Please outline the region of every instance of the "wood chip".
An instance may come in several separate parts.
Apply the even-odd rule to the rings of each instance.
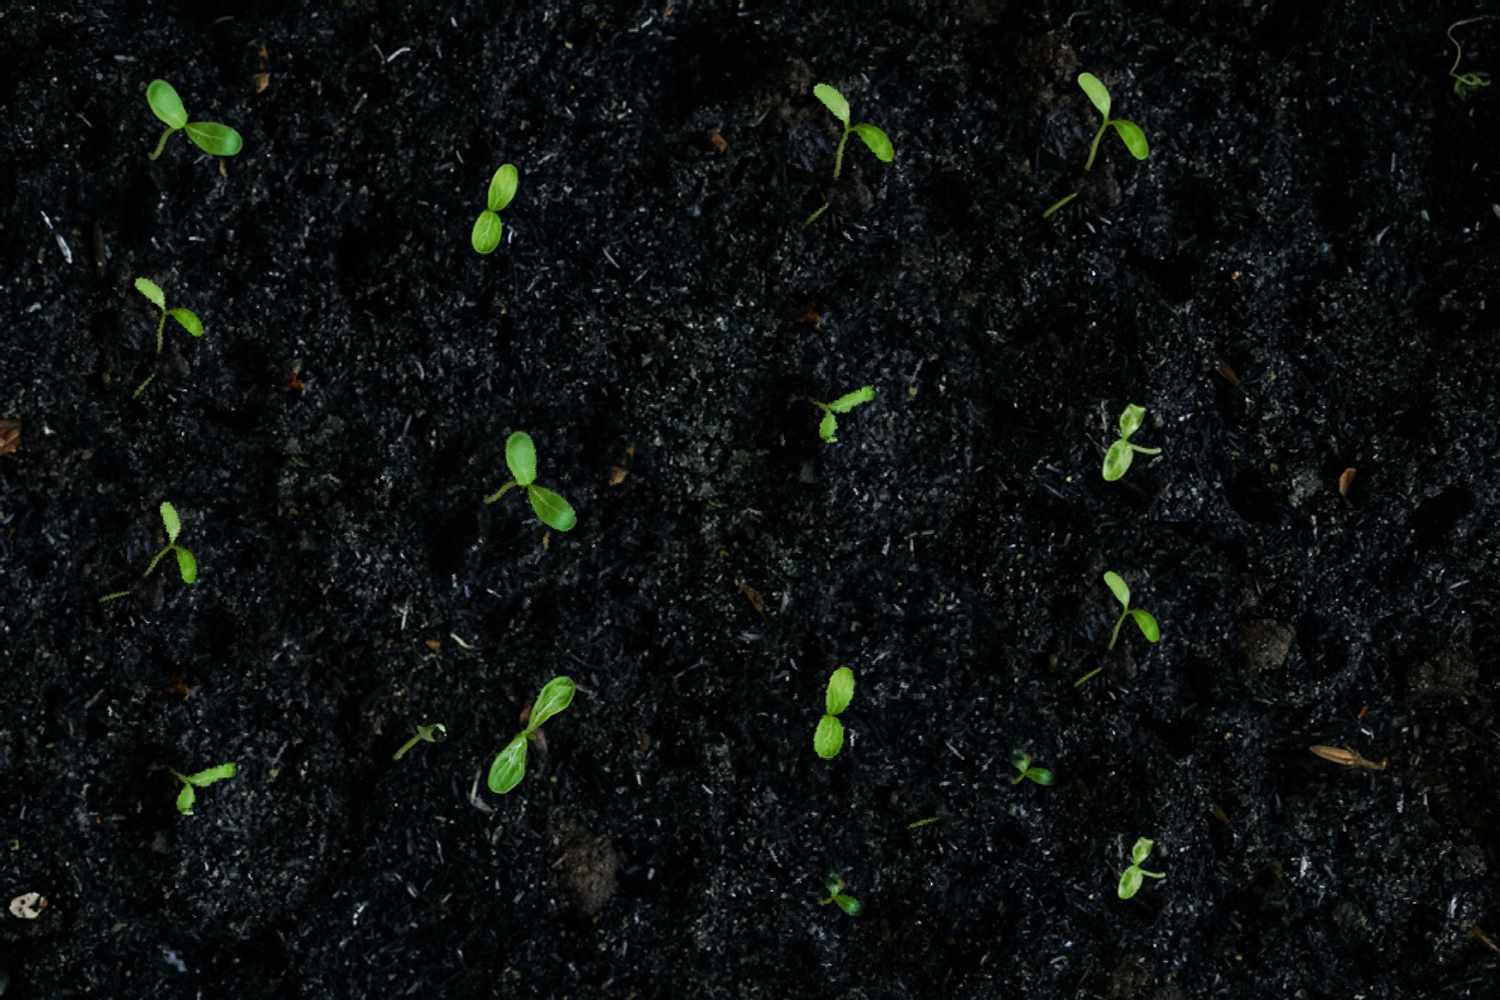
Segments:
[[[1232,385],[1236,386],[1240,386],[1240,380],[1236,372],[1228,364],[1220,364],[1215,370]]]
[[[1341,496],[1347,496],[1350,488],[1357,474],[1357,469],[1350,467],[1344,470],[1341,474],[1338,481],[1338,488]]]
[[[21,424],[20,419],[0,419],[0,454],[8,454],[18,452],[20,444]]]
[[[761,594],[742,580],[738,585],[739,592],[745,596],[762,618],[766,617],[765,605]]]
[[[1316,756],[1341,766],[1373,770],[1385,770],[1388,765],[1388,760],[1384,760],[1378,763],[1371,761],[1357,752],[1347,748],[1322,745],[1313,745],[1308,748]]]
[[[434,652],[439,652],[442,647],[442,642],[438,639],[427,639],[424,642],[428,649]]]
[[[709,131],[708,139],[709,143],[716,152],[721,154],[727,151],[729,145],[727,141],[717,129]]]
[[[613,486],[618,486],[623,483],[628,474],[628,470],[618,465],[611,466],[608,481],[608,485]]]

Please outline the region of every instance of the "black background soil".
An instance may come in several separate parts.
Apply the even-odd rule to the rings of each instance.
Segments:
[[[0,897],[40,891],[51,905],[35,922],[0,916],[0,975],[16,997],[1492,997],[1500,975],[1500,823],[1497,289],[1497,96],[1452,94],[1447,25],[1484,7],[1347,0],[1042,3],[976,1],[860,5],[369,3],[10,4],[0,25],[0,417],[21,420],[19,448],[0,458]],[[559,673],[580,685],[514,794],[490,796],[482,775],[540,686]],[[578,529],[549,536],[517,496],[487,508],[512,430],[535,437],[543,480],[578,508]],[[160,130],[142,95],[156,76],[174,83],[194,117],[231,123],[246,141],[224,172],[179,136],[148,163]],[[1080,172],[1098,118],[1073,81],[1082,69],[1099,75],[1153,147],[1139,164],[1109,135],[1092,173]],[[821,80],[894,140],[891,166],[852,144],[838,185],[830,180],[837,126],[809,92]],[[467,244],[491,172],[507,160],[521,169],[502,250],[482,259]],[[829,672],[844,663],[858,676],[843,755],[824,763],[810,747]],[[185,588],[168,565],[144,582],[164,498],[176,504],[203,576]],[[1098,472],[1119,410],[1147,406],[1139,442],[1163,450],[1111,485]],[[140,275],[204,318],[201,342],[172,331],[158,365]],[[1163,624],[1159,646],[1129,631],[1111,653],[1109,568]],[[880,393],[822,446],[813,405],[869,382]],[[227,760],[240,770],[179,817],[173,775]],[[1114,888],[1139,835],[1166,876],[1123,903]],[[1464,69],[1500,68],[1500,20],[1463,27]],[[866,906],[857,920],[817,903],[830,868]],[[1350,746],[1387,769],[1348,770],[1308,754],[1309,744]],[[1054,787],[1010,784],[1015,748],[1057,773]],[[414,725],[437,720],[451,737],[390,763]],[[1075,188],[1083,194],[1048,223],[1040,210]]]

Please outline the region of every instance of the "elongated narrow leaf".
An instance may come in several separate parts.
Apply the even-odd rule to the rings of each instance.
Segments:
[[[134,282],[135,289],[160,309],[165,309],[165,299],[163,290],[155,283],[143,277],[137,277]]]
[[[492,177],[487,194],[487,207],[490,213],[499,213],[509,205],[515,196],[518,186],[518,170],[513,164],[506,163],[501,165]]]
[[[1129,587],[1120,575],[1112,571],[1106,571],[1103,575],[1104,581],[1123,608],[1129,608],[1131,593]]]
[[[1097,77],[1090,73],[1084,72],[1076,79],[1079,85],[1102,116],[1107,120],[1112,106],[1111,97],[1106,87]]]
[[[188,309],[180,307],[174,307],[166,312],[193,337],[203,337],[204,330],[200,319],[195,313]]]
[[[185,131],[192,142],[205,152],[215,156],[226,157],[237,155],[243,147],[243,141],[241,135],[231,127],[215,122],[194,122],[187,125]]]
[[[529,486],[535,481],[537,470],[537,460],[533,441],[526,432],[516,431],[507,438],[505,449],[505,456],[507,467],[518,485]]]
[[[1109,448],[1103,461],[1102,474],[1104,480],[1112,482],[1117,481],[1124,476],[1132,464],[1134,452],[1128,442],[1123,439],[1117,439]]]
[[[1114,120],[1112,124],[1130,152],[1138,160],[1145,160],[1149,155],[1149,146],[1143,130],[1136,123],[1125,120]]]
[[[576,684],[568,676],[558,676],[549,681],[540,692],[534,703],[529,717],[528,730],[534,732],[549,719],[569,706],[576,691]]]
[[[181,521],[175,508],[169,501],[163,501],[159,508],[161,518],[170,543],[175,543],[181,529]]]
[[[819,434],[821,439],[826,443],[836,443],[837,419],[831,410],[826,412],[819,425]]]
[[[843,912],[852,917],[857,917],[862,913],[863,909],[862,903],[857,899],[853,897],[841,894],[835,894],[833,898],[834,902]]]
[[[891,141],[885,132],[873,124],[862,123],[854,126],[854,130],[870,150],[880,161],[888,163],[894,159],[894,150]]]
[[[171,84],[164,80],[157,79],[150,82],[146,95],[150,108],[159,119],[172,128],[181,130],[187,123],[187,113],[179,96]]]
[[[207,787],[219,781],[235,777],[237,773],[237,765],[232,762],[228,762],[188,775],[182,775],[181,778],[191,786],[202,787]]]
[[[181,815],[192,815],[196,797],[196,789],[190,784],[183,784],[176,801],[176,807]]]
[[[527,738],[524,732],[516,736],[495,758],[487,776],[487,787],[494,793],[500,795],[506,794],[516,787],[525,775],[527,752]]]
[[[557,493],[543,487],[532,485],[527,488],[528,497],[536,515],[543,523],[560,532],[570,532],[576,525],[577,520],[575,511],[569,503]]]
[[[844,726],[835,716],[825,714],[820,720],[815,732],[814,743],[815,752],[824,759],[832,759],[837,756],[841,749],[844,741]]]
[[[825,699],[826,710],[829,715],[837,716],[844,712],[852,700],[855,688],[855,678],[852,670],[847,667],[841,667],[833,672],[828,683]]]
[[[874,400],[876,393],[872,386],[866,385],[855,391],[846,394],[828,404],[831,411],[838,414],[848,413],[856,407]]]
[[[502,219],[493,212],[487,210],[480,213],[475,222],[471,234],[471,244],[474,250],[482,255],[489,255],[500,245],[503,229]]]
[[[1146,409],[1138,404],[1128,404],[1122,412],[1119,419],[1119,424],[1121,437],[1128,440],[1139,428],[1143,421]]]
[[[176,557],[182,581],[187,584],[196,584],[198,575],[198,569],[195,557],[191,551],[181,546],[174,545],[172,548]]]
[[[1157,643],[1160,638],[1160,631],[1158,623],[1152,615],[1142,609],[1131,609],[1130,614],[1136,623],[1141,632],[1148,642]]]
[[[841,93],[831,86],[819,83],[813,89],[813,94],[846,128],[849,126],[850,110],[847,102]]]

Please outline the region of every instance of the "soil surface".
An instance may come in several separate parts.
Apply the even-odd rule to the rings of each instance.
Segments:
[[[242,3],[11,3],[0,23],[0,419],[0,899],[39,892],[49,903],[33,920],[0,913],[0,995],[18,997],[1309,998],[1493,997],[1500,978],[1500,450],[1498,94],[1454,95],[1447,26],[1483,9],[1413,0],[876,2],[840,10],[789,3]],[[491,795],[484,775],[544,682],[574,678],[575,702],[547,723],[515,792]],[[178,135],[150,162],[161,129],[143,95],[156,77],[172,81],[194,117],[238,128],[244,152],[221,165]],[[542,482],[578,509],[576,530],[549,533],[518,493],[483,504],[506,480],[504,440],[519,429],[535,438]],[[895,143],[889,166],[853,138],[834,182],[838,124],[810,92],[830,83]],[[500,251],[482,258],[468,244],[492,172],[504,161],[521,171]],[[812,752],[829,673],[843,664],[857,675],[842,754],[827,762]],[[1110,129],[1083,171],[1100,118],[1074,80],[1093,72],[1152,145],[1137,162]],[[1135,464],[1118,483],[1099,474],[1121,409],[1146,406]],[[1500,19],[1460,26],[1461,72],[1500,68]],[[204,321],[201,340],[169,323],[160,357],[142,275]],[[878,393],[821,443],[815,405],[869,383]],[[171,501],[201,575],[180,581],[157,515]],[[179,816],[177,777],[229,761],[239,768]],[[1119,617],[1106,569],[1161,623],[1156,645]],[[1155,841],[1140,894],[1121,901],[1116,887],[1138,837]],[[864,906],[857,918],[821,901],[831,871]],[[1055,784],[1012,783],[1014,750],[1055,773]],[[449,738],[391,758],[417,725],[438,722]],[[1351,750],[1372,768],[1314,756],[1313,744]]]

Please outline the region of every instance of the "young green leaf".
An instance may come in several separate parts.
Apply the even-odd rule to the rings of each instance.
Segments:
[[[853,129],[865,143],[870,150],[880,161],[888,163],[893,161],[894,151],[891,141],[885,132],[872,124],[863,123],[854,126]]]
[[[841,722],[833,716],[825,714],[821,719],[815,731],[814,745],[816,754],[825,759],[833,759],[841,750],[844,740],[844,728]]]
[[[1115,120],[1111,122],[1129,151],[1138,160],[1146,160],[1149,155],[1149,146],[1143,130],[1134,122],[1123,120]]]
[[[525,774],[528,738],[526,733],[522,732],[516,735],[494,760],[487,776],[487,786],[491,792],[500,795],[507,794],[517,786]]]
[[[185,584],[196,584],[198,572],[196,560],[192,552],[183,547],[174,545],[172,548],[175,554],[181,578]]]
[[[832,897],[833,901],[843,912],[852,917],[859,916],[862,912],[863,907],[859,900],[841,893],[837,893]]]
[[[531,711],[527,728],[527,732],[534,732],[549,719],[569,706],[576,691],[576,684],[568,676],[557,676],[547,683],[536,698]]]
[[[196,791],[193,785],[184,783],[176,801],[176,807],[181,815],[192,815],[196,797]]]
[[[1127,404],[1119,418],[1120,437],[1127,441],[1139,428],[1143,422],[1146,409],[1142,406],[1135,404]]]
[[[490,210],[484,210],[476,219],[471,234],[471,244],[474,250],[484,256],[491,253],[500,245],[503,227],[500,217]]]
[[[1146,611],[1139,609],[1131,609],[1129,613],[1148,642],[1155,643],[1159,641],[1160,637],[1159,625],[1154,617]]]
[[[1143,877],[1141,869],[1135,865],[1126,868],[1122,873],[1117,890],[1118,899],[1127,900],[1133,898],[1138,892],[1142,884]]]
[[[850,704],[855,691],[855,678],[852,670],[846,666],[833,671],[828,683],[825,698],[826,710],[829,715],[836,716],[842,714]]]
[[[1102,116],[1108,120],[1112,104],[1111,97],[1106,87],[1097,77],[1090,73],[1082,72],[1077,79],[1079,85]]]
[[[243,140],[239,133],[232,128],[215,122],[195,122],[185,125],[185,131],[189,139],[203,151],[215,156],[226,157],[237,155],[242,150]]]
[[[517,431],[508,437],[505,448],[506,463],[517,484],[528,487],[535,481],[537,473],[537,462],[534,444],[528,433]]]
[[[181,521],[175,508],[169,501],[163,501],[160,505],[159,510],[162,522],[170,543],[175,543],[181,529]]]
[[[1129,608],[1131,593],[1129,587],[1120,575],[1112,571],[1106,571],[1103,577],[1104,581],[1123,608]]]
[[[1139,865],[1145,862],[1149,856],[1154,846],[1154,841],[1148,838],[1141,837],[1136,841],[1132,847],[1132,861],[1135,865]]]
[[[537,485],[529,485],[526,490],[531,505],[538,519],[548,526],[560,532],[569,532],[577,525],[576,513],[570,504],[556,492]]]
[[[207,787],[219,781],[235,777],[237,773],[237,767],[235,763],[229,762],[188,775],[178,775],[182,780],[190,785],[198,787]]]
[[[1110,445],[1103,462],[1102,475],[1104,480],[1112,482],[1117,481],[1123,477],[1131,466],[1133,462],[1134,451],[1126,440],[1118,439]]]
[[[155,283],[143,277],[137,277],[134,282],[135,289],[160,309],[166,309],[164,291]]]
[[[831,86],[822,83],[815,85],[813,92],[815,96],[847,129],[849,125],[850,111],[847,101],[840,92]]]
[[[872,386],[866,385],[857,390],[844,395],[828,404],[828,409],[834,413],[841,414],[849,412],[857,406],[871,401],[875,398],[876,392]]]
[[[498,213],[505,209],[513,199],[518,187],[518,170],[513,164],[506,163],[501,165],[492,177],[487,194],[487,206],[490,213]]]
[[[837,420],[831,409],[822,417],[819,426],[819,436],[826,443],[836,443]]]
[[[187,113],[179,96],[170,83],[159,78],[149,83],[146,96],[152,112],[163,122],[173,129],[182,129],[187,123]]]
[[[167,315],[171,317],[192,336],[202,338],[204,331],[200,318],[191,310],[181,307],[175,307],[167,311]]]

